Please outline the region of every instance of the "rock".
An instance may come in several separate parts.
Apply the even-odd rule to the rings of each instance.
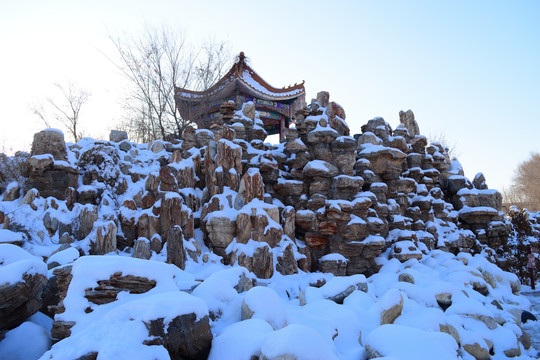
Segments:
[[[392,180],[399,179],[401,172],[403,163],[404,163],[408,155],[397,149],[386,147],[366,147],[359,152],[359,156],[370,161],[371,169],[375,174],[380,176],[383,180]]]
[[[264,200],[264,186],[263,179],[258,169],[254,168],[251,168],[246,171],[245,175],[241,178],[237,196],[234,205],[236,209],[240,209],[246,204],[250,202],[254,199]]]
[[[177,225],[172,228],[168,230],[167,240],[166,244],[167,248],[167,262],[175,265],[182,269],[186,268],[185,267],[185,253],[183,243],[183,234],[181,228]]]
[[[250,119],[253,120],[255,119],[255,110],[256,112],[255,104],[252,102],[246,102],[241,110],[244,115],[245,116]]]
[[[257,247],[251,256],[243,252],[235,253],[231,254],[231,264],[239,263],[237,264],[244,267],[255,274],[259,278],[263,279],[267,279],[271,278],[274,272],[274,265],[272,253],[270,252],[267,244]]]
[[[37,210],[37,207],[34,203],[35,199],[39,197],[39,193],[37,190],[32,188],[33,189],[28,190],[21,202],[21,206],[24,205],[30,205],[30,206],[33,210]]]
[[[488,185],[487,187],[485,176],[483,175],[484,174],[480,172],[476,174],[473,180],[473,186],[477,189],[481,190],[485,190],[488,189]]]
[[[443,310],[444,311],[449,307],[452,305],[452,294],[448,292],[444,292],[436,295],[436,300],[438,304]]]
[[[522,353],[520,348],[519,343],[516,343],[514,348],[509,349],[504,351],[504,354],[508,357],[510,358],[517,357],[521,356]]]
[[[413,284],[415,283],[415,279],[414,278],[411,274],[407,273],[400,273],[398,277],[398,281],[403,282],[405,282]]]
[[[471,355],[477,360],[487,360],[491,359],[491,357],[489,353],[489,351],[486,347],[482,347],[480,344],[476,343],[472,344],[468,344],[462,345],[462,347],[465,351]]]
[[[295,239],[296,228],[295,225],[296,213],[294,207],[290,206],[287,206],[282,212],[281,216],[283,224],[282,226],[283,228],[283,234],[287,236],[292,240]]]
[[[117,227],[113,221],[111,221],[99,226],[97,229],[95,242],[92,242],[91,245],[90,254],[95,255],[103,255],[111,252],[117,250],[117,237],[116,239]]]
[[[13,201],[19,198],[20,196],[20,192],[21,188],[17,182],[13,181],[8,184],[5,191],[3,195],[3,201]]]
[[[151,151],[154,153],[159,153],[165,150],[166,150],[166,146],[164,142],[160,140],[157,140],[153,141],[150,147],[150,151]]]
[[[242,305],[242,311],[241,316],[242,320],[251,319],[261,319],[267,321],[272,326],[274,330],[280,329],[287,325],[286,322],[286,314],[285,309],[279,297],[275,291],[270,288],[260,286],[256,286],[248,290],[244,295]]]
[[[461,343],[459,334],[455,327],[449,324],[440,324],[439,326],[440,332],[448,334],[452,336],[458,345],[459,344]]]
[[[316,177],[331,178],[337,175],[340,171],[335,166],[325,161],[319,160],[312,160],[306,164],[302,172],[304,176],[309,177]]]
[[[222,252],[231,242],[234,238],[236,234],[236,221],[231,219],[224,213],[222,217],[218,213],[220,212],[214,212],[206,222],[206,229],[208,233],[208,237],[214,248],[221,249]]]
[[[319,263],[318,267],[320,271],[326,273],[330,273],[336,276],[345,276],[347,271],[347,263],[348,261],[343,255],[335,253],[336,254],[328,254],[319,259]]]
[[[381,304],[382,309],[381,314],[381,325],[391,324],[400,316],[403,309],[403,298],[398,290],[388,290],[379,301]]]
[[[414,114],[411,110],[407,110],[406,112],[402,111],[399,112],[400,122],[401,123],[406,127],[410,135],[413,139],[416,135],[420,135],[420,133],[418,125],[415,119]]]
[[[298,273],[298,268],[296,260],[294,254],[293,245],[289,243],[283,251],[282,255],[277,257],[276,269],[280,274],[285,275],[290,275]]]
[[[135,243],[134,242],[132,257],[141,259],[145,259],[147,260],[151,258],[152,252],[150,242],[147,238],[143,237],[139,237]]]
[[[292,324],[279,330],[273,332],[268,335],[261,348],[261,353],[260,360],[295,360],[306,359],[305,354],[315,354],[312,359],[338,360],[338,359],[330,347],[327,341],[321,337],[319,333],[311,328],[300,324]]]
[[[119,145],[120,150],[124,151],[125,152],[129,152],[132,148],[132,146],[130,142],[129,142],[126,137],[126,140],[121,141]],[[127,161],[126,157],[123,159]]]
[[[225,354],[232,359],[259,359],[261,354],[261,347],[266,339],[273,331],[272,327],[265,321],[258,319],[250,319],[241,321],[228,326],[213,340],[211,350],[208,359],[217,359]],[[242,337],[237,335],[242,333]]]
[[[64,139],[64,134],[60,130],[52,129],[46,129],[35,134],[33,140],[32,144],[31,155],[38,155],[49,154],[53,155],[55,160],[67,160],[67,152]]]
[[[98,210],[97,206],[85,205],[79,214],[78,221],[78,225],[79,225],[78,229],[77,240],[81,240],[87,237],[91,232],[98,217]]]
[[[162,318],[150,321],[145,323],[148,329],[151,340],[146,340],[144,345],[161,345],[165,347],[170,355],[171,359],[206,359],[210,351],[213,337],[210,326],[210,321],[208,315],[198,319],[197,314],[191,313],[178,316],[169,321]]]
[[[327,107],[329,103],[329,99],[330,97],[329,92],[325,91],[320,91],[322,92],[318,92],[316,98],[316,102],[322,107]]]
[[[525,324],[528,320],[537,321],[537,319],[535,315],[528,311],[524,310],[521,313],[521,323]]]
[[[510,282],[512,293],[515,295],[519,294],[521,290],[521,284],[519,280],[520,279],[517,279]]]
[[[109,141],[114,142],[121,142],[128,139],[127,131],[111,130],[109,136]]]
[[[111,275],[109,279],[98,280],[98,286],[91,288],[85,290],[85,298],[91,303],[99,305],[110,303],[116,301],[118,293],[123,292],[127,292],[133,294],[142,294],[147,292],[156,286],[156,281],[141,277],[130,275],[123,275],[120,271]]]
[[[388,357],[388,359],[433,359],[434,357],[445,360],[456,359],[458,355],[458,345],[452,337],[447,334],[430,330],[427,331],[407,326],[392,324],[387,324],[374,329],[369,335],[365,341],[365,346],[368,360],[380,357]]]
[[[529,350],[531,347],[532,343],[531,338],[528,333],[523,330],[522,329],[522,334],[519,338],[518,340],[523,346],[525,350]]]
[[[4,330],[13,328],[21,324],[29,317],[38,311],[41,306],[41,296],[42,290],[47,282],[47,267],[40,258],[35,257],[21,248],[11,244],[0,244],[0,271],[11,272],[9,277],[3,276],[3,280],[7,282],[0,283],[0,330]]]

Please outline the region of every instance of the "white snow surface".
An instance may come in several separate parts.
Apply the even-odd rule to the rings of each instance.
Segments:
[[[31,254],[17,246],[10,244],[0,244],[0,286],[14,284],[23,280],[23,275],[30,275],[41,274],[45,276],[47,275],[47,267],[41,259]]]

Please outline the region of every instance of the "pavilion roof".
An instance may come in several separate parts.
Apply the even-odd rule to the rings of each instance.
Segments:
[[[290,86],[281,88],[275,88],[269,84],[263,79],[246,63],[244,53],[241,52],[236,61],[229,71],[213,86],[203,91],[195,91],[176,87],[176,94],[179,99],[187,101],[197,101],[203,98],[211,98],[225,96],[229,95],[229,93],[233,93],[237,86],[241,88],[244,92],[258,98],[277,101],[293,99],[305,93],[304,82]]]

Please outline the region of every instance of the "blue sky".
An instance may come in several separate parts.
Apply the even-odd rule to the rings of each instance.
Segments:
[[[360,126],[375,116],[383,116],[394,128],[399,123],[399,110],[413,109],[423,135],[435,137],[444,134],[449,144],[454,144],[467,175],[472,178],[479,171],[484,172],[489,186],[500,189],[509,185],[514,168],[533,151],[539,151],[540,117],[536,108],[540,98],[540,1],[287,1],[199,1],[12,1],[0,0],[0,39],[3,49],[0,59],[0,101],[2,105],[0,146],[28,149],[34,133],[43,127],[28,110],[30,104],[46,97],[52,90],[52,84],[69,78],[90,90],[93,96],[82,116],[86,133],[96,138],[105,137],[120,117],[119,103],[124,83],[103,53],[115,56],[107,33],[137,33],[143,24],[165,24],[179,28],[194,43],[212,38],[229,41],[233,53],[244,51],[257,72],[273,85],[279,87],[305,80],[309,99],[321,90],[329,90],[331,97],[345,108],[352,133],[360,132]]]

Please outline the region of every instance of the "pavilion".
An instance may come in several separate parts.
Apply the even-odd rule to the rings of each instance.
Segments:
[[[196,123],[199,128],[208,128],[211,119],[220,117],[220,105],[227,101],[232,101],[236,104],[237,110],[241,108],[243,103],[253,101],[268,134],[280,134],[280,141],[283,137],[283,129],[289,126],[296,112],[304,106],[305,100],[305,93],[304,82],[280,89],[272,87],[264,80],[247,64],[245,54],[241,52],[230,70],[213,86],[203,91],[195,91],[176,87],[175,101],[180,114],[184,119],[188,119]]]

